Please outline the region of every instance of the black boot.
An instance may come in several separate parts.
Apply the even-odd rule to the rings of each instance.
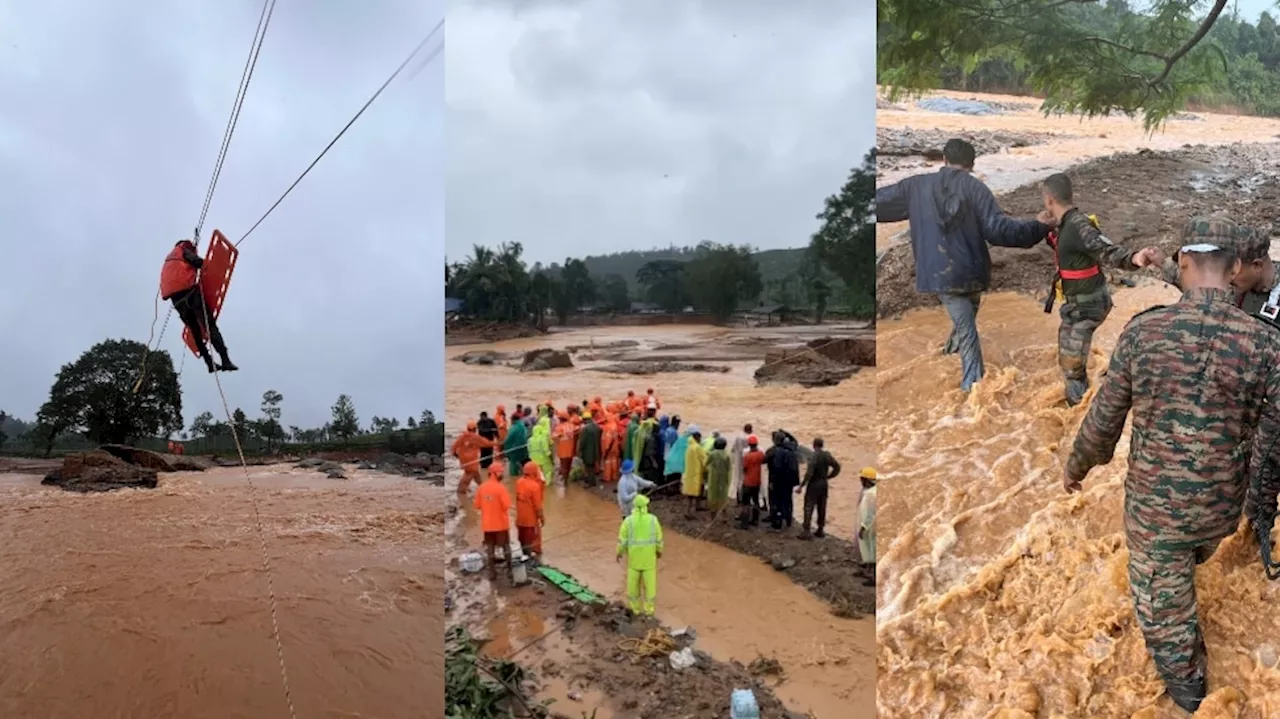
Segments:
[[[226,352],[220,354],[221,363],[218,368],[219,370],[226,372],[237,371],[238,367],[233,363],[229,359]]]
[[[206,366],[209,373],[217,372],[218,368],[213,361],[210,355],[206,352],[200,355],[204,361]]]

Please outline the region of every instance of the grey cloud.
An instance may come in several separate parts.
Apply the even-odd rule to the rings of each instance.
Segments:
[[[451,5],[447,100],[450,139],[447,248],[451,260],[462,259],[475,245],[521,240],[530,260],[559,261],[566,256],[712,240],[753,244],[762,248],[802,246],[816,227],[815,214],[874,143],[875,6],[871,3],[683,2],[616,3],[599,0],[556,2],[481,1]]]
[[[260,9],[257,1],[174,3],[157,0],[97,3],[0,3],[0,273],[0,408],[29,419],[44,399],[57,369],[106,337],[147,340],[161,260],[176,239],[192,233]],[[221,324],[241,372],[224,378],[229,401],[254,416],[264,389],[283,392],[285,424],[318,425],[339,393],[351,393],[361,414],[405,417],[443,406],[441,270],[443,252],[444,62],[435,62],[414,78],[397,80],[244,245]],[[269,206],[442,16],[442,2],[384,0],[375,10],[358,3],[278,3],[207,222],[236,240]],[[214,384],[194,358],[186,358],[183,383],[186,420],[203,410],[222,412]],[[180,325],[174,314],[162,346],[180,359]]]

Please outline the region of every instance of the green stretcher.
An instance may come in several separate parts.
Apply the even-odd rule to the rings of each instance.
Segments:
[[[585,604],[605,604],[604,598],[596,594],[572,577],[548,566],[539,566],[536,571],[547,580],[561,589],[571,596]]]

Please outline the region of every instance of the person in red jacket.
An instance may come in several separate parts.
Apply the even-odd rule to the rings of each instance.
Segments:
[[[184,239],[178,242],[166,257],[162,267],[160,286],[161,298],[172,302],[180,317],[190,332],[199,352],[210,373],[217,371],[234,371],[238,369],[229,359],[226,346],[212,314],[207,309],[198,280],[198,272],[203,264],[192,241]],[[215,365],[206,346],[204,329],[207,325],[210,341],[221,358],[221,365]]]

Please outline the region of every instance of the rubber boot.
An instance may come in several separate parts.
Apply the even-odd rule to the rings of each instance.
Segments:
[[[218,368],[222,371],[227,372],[237,371],[238,367],[230,360],[225,350],[220,354],[221,363]]]
[[[1088,389],[1088,382],[1076,379],[1065,379],[1065,388],[1066,400],[1069,407],[1073,407],[1079,404],[1083,400],[1084,396]]]
[[[1198,683],[1166,682],[1166,690],[1175,704],[1190,714],[1194,714],[1198,710],[1206,695],[1207,691],[1206,681],[1202,680]]]
[[[215,364],[207,351],[201,352],[201,357],[204,361],[209,373],[215,373],[219,368]]]

